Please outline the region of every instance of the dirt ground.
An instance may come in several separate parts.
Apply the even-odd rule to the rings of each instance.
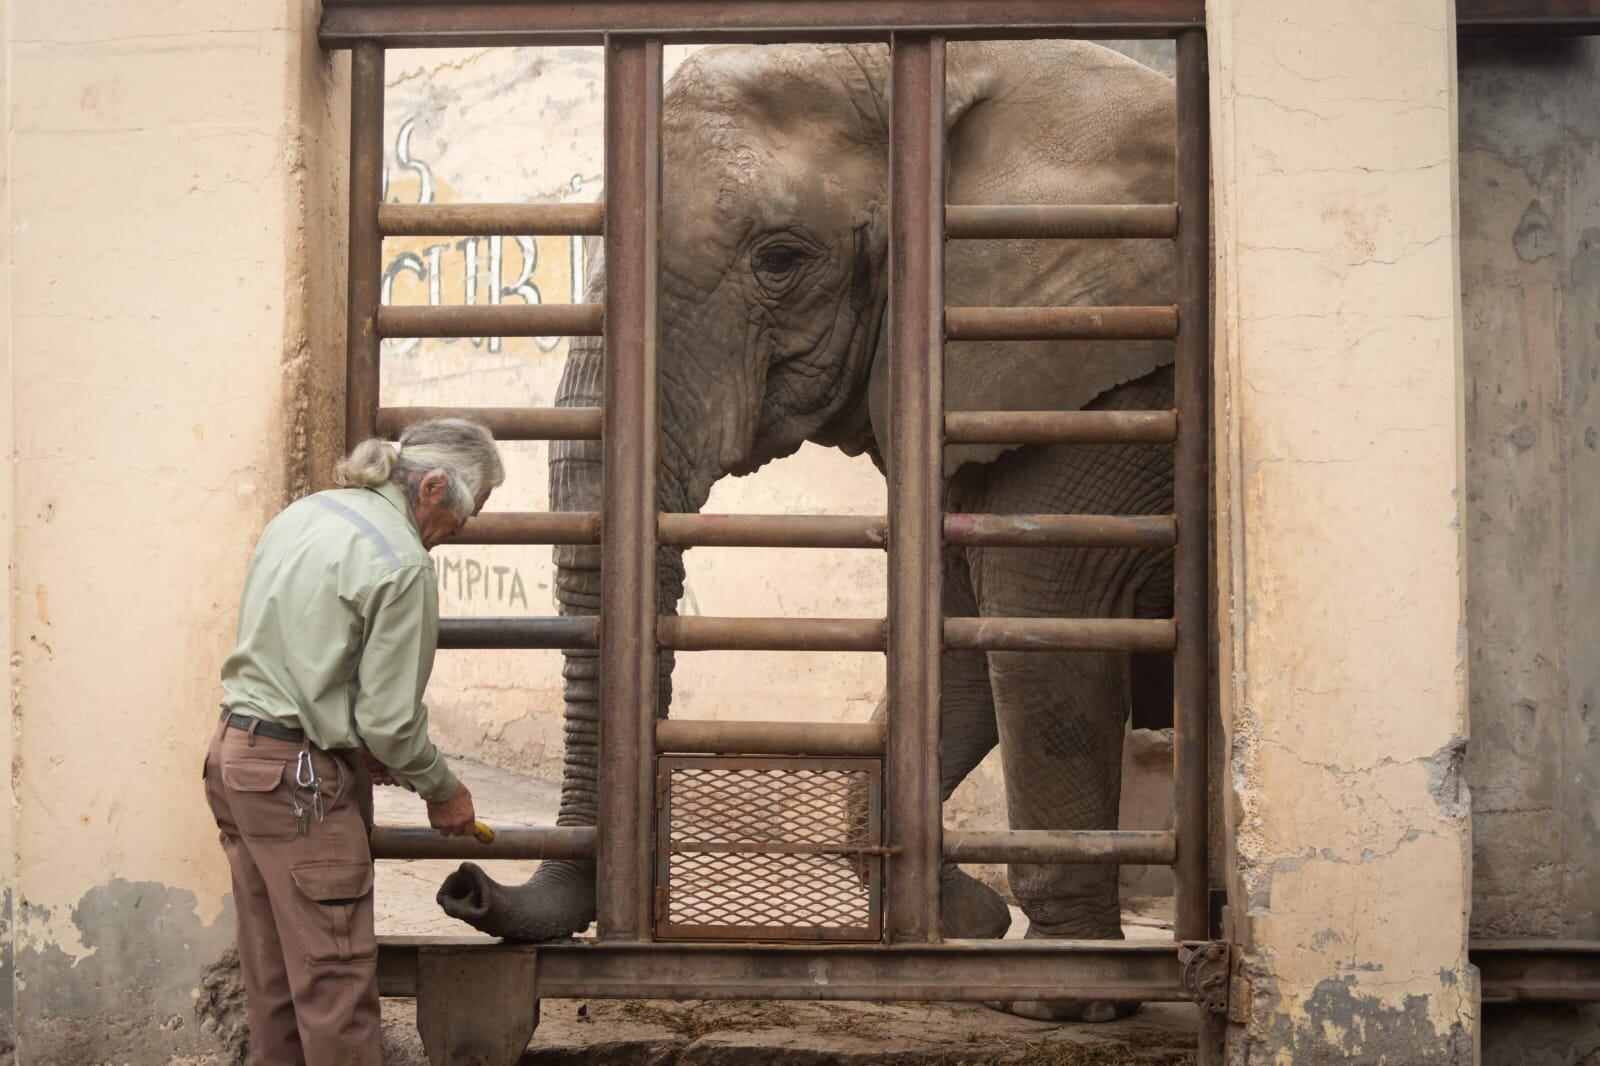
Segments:
[[[1098,1026],[1045,1024],[1017,1018],[974,1004],[780,1003],[549,1000],[541,1004],[541,1023],[522,1061],[526,1064],[616,1064],[620,1066],[730,1066],[753,1063],[816,1066],[839,1063],[972,1064],[1004,1063],[1022,1066],[1090,1066],[1094,1064],[1173,1066],[1194,1062],[1195,1016],[1192,1006],[1177,1004],[1148,1005],[1130,1019]],[[433,895],[455,862],[387,861],[377,864],[377,918],[379,934],[462,935],[473,931],[440,912]],[[557,785],[455,758],[453,765],[472,790],[481,819],[497,825],[551,824],[556,810]],[[384,1001],[385,1061],[393,1066],[425,1066],[411,1000]],[[1124,920],[1128,937],[1171,937],[1166,900],[1135,900]],[[398,789],[379,789],[376,818],[383,824],[423,824],[422,802]],[[525,879],[538,864],[533,862],[481,863],[496,878],[513,882]],[[1022,936],[1027,921],[1017,912],[1010,935]]]

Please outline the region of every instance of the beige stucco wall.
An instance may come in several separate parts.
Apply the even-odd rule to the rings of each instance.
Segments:
[[[1473,1056],[1474,986],[1466,956],[1469,816],[1459,768],[1466,730],[1461,505],[1463,447],[1455,191],[1454,10],[1449,0],[1293,5],[1221,0],[1211,5],[1217,191],[1219,506],[1223,699],[1229,722],[1229,810],[1236,861],[1228,916],[1253,987],[1250,1022],[1230,1044],[1235,1062],[1469,1062]]]
[[[9,584],[14,802],[16,1018],[23,1062],[162,1061],[212,1044],[200,1031],[201,974],[231,940],[227,874],[200,788],[199,766],[217,704],[217,664],[230,646],[240,577],[261,524],[312,477],[306,456],[328,450],[338,396],[336,306],[343,276],[333,235],[342,231],[338,78],[314,43],[315,3],[244,1],[223,5],[128,0],[113,5],[71,1],[10,6],[6,105],[9,371],[4,420],[16,446]]]

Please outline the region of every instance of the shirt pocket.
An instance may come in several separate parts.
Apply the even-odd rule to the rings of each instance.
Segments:
[[[295,864],[290,870],[291,877],[299,891],[316,906],[310,909],[306,919],[311,925],[304,939],[307,961],[313,963],[337,963],[367,960],[375,957],[377,949],[372,909],[373,867],[369,861],[312,861]]]
[[[244,839],[271,841],[288,841],[300,835],[294,812],[294,803],[288,783],[291,764],[288,760],[253,758],[228,759],[221,767],[221,778],[235,824]]]

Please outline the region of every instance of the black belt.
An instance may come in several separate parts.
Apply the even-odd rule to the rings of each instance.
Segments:
[[[228,727],[238,729],[274,739],[298,743],[305,740],[306,735],[303,730],[273,723],[251,716],[234,713],[222,712]]]

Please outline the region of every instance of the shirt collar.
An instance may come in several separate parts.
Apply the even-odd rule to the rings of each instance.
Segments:
[[[406,518],[408,524],[421,544],[421,532],[413,510],[402,488],[391,481],[372,489],[377,494],[393,506]]]

